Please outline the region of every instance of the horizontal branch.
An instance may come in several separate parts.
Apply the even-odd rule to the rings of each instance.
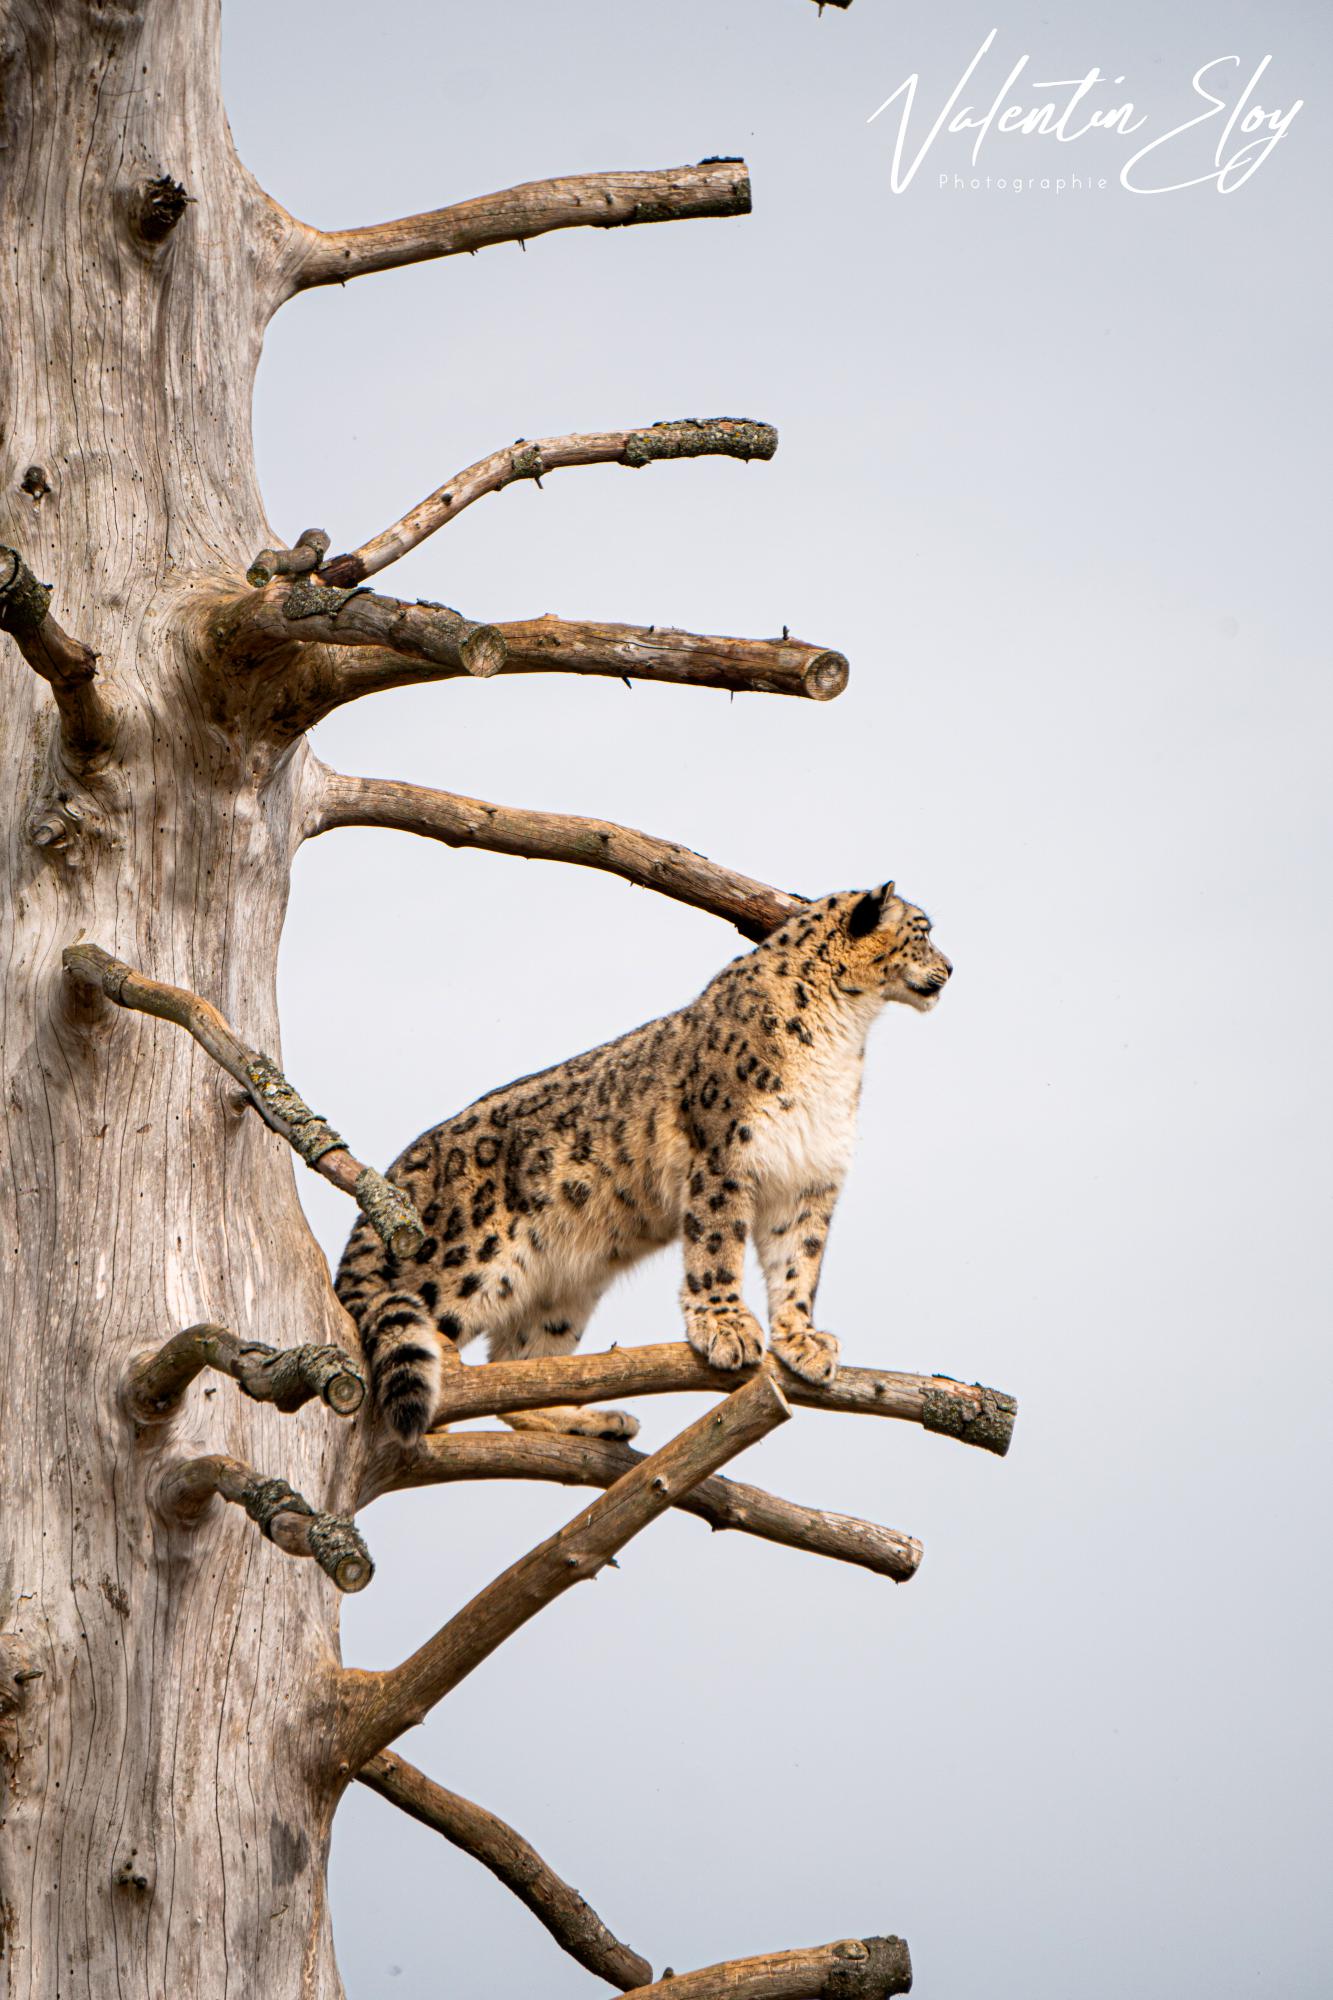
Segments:
[[[517,1479],[606,1488],[645,1459],[645,1454],[622,1442],[581,1437],[525,1433],[464,1432],[429,1435],[410,1448],[388,1443],[369,1466],[358,1504],[363,1505],[388,1492],[458,1481]],[[715,1531],[734,1530],[776,1544],[859,1566],[900,1583],[912,1579],[922,1559],[922,1545],[915,1537],[863,1520],[796,1504],[755,1487],[715,1475],[676,1500],[676,1510],[704,1519]]]
[[[308,288],[506,242],[518,242],[559,229],[584,226],[604,228],[678,220],[741,215],[750,212],[750,184],[745,163],[738,159],[718,159],[673,169],[576,175],[529,183],[433,211],[369,227],[330,232],[310,231],[308,246],[291,279],[289,295]]]
[[[254,666],[296,644],[318,644],[347,648],[386,649],[432,671],[428,679],[467,675],[488,678],[505,664],[506,648],[495,626],[473,623],[451,607],[423,600],[412,603],[358,589],[336,588],[306,576],[233,597],[213,615],[213,636],[222,654],[238,667]],[[265,550],[251,569],[258,576],[262,561],[276,554]]]
[[[837,697],[848,683],[848,662],[842,653],[791,638],[757,639],[699,635],[671,628],[568,621],[549,615],[535,619],[501,624],[497,628],[507,648],[505,672],[557,671],[718,688],[739,692],[767,692],[824,701]]]
[[[598,869],[728,920],[747,938],[761,940],[801,906],[802,899],[725,868],[683,846],[620,825],[591,818],[510,807],[396,781],[348,776],[321,766],[318,794],[306,837],[343,827],[370,826],[412,833],[458,848],[472,848],[520,857],[564,862]]]
[[[97,653],[67,633],[49,614],[51,587],[40,582],[14,549],[0,544],[0,630],[10,633],[29,666],[51,685],[59,714],[62,746],[72,766],[87,769],[110,750],[115,738],[115,714],[97,681]]]
[[[242,1042],[219,1011],[193,993],[146,977],[91,942],[67,946],[62,957],[66,975],[76,982],[97,989],[118,1006],[164,1019],[184,1028],[240,1086],[267,1126],[281,1136],[314,1171],[354,1198],[387,1246],[398,1256],[408,1255],[425,1236],[420,1220],[406,1196],[374,1169],[362,1164],[321,1116],[311,1111],[272,1060]]]
[[[600,464],[617,464],[638,469],[657,461],[715,455],[747,460],[772,458],[777,446],[777,433],[771,426],[742,419],[661,421],[650,428],[522,440],[473,464],[431,494],[388,529],[353,551],[321,564],[321,580],[335,586],[354,586],[399,559],[480,499],[523,479],[537,481],[554,470]]]
[[[536,1916],[560,1946],[594,1975],[623,1990],[652,1980],[650,1963],[615,1938],[575,1888],[564,1882],[517,1831],[483,1808],[437,1784],[390,1751],[376,1755],[356,1773],[359,1781],[481,1863]]]
[[[714,1394],[727,1391],[757,1370],[720,1371],[711,1367],[684,1342],[615,1349],[604,1352],[473,1365],[449,1370],[441,1386],[435,1422],[440,1427],[471,1418],[560,1404],[582,1404],[634,1396],[701,1391]],[[1003,1456],[1010,1444],[1018,1405],[1011,1396],[978,1384],[966,1385],[950,1378],[841,1366],[827,1385],[815,1386],[782,1369],[778,1377],[786,1397],[795,1404],[841,1413],[873,1415],[907,1421]]]
[[[907,1943],[896,1937],[873,1937],[865,1939],[845,1939],[828,1945],[728,1961],[683,1974],[665,1976],[657,1982],[632,1990],[626,2000],[882,2000],[909,1992],[913,1979]]]
[[[366,1384],[348,1354],[334,1344],[310,1344],[280,1350],[258,1342],[244,1342],[224,1325],[201,1323],[178,1332],[158,1348],[133,1357],[125,1376],[124,1401],[128,1414],[141,1425],[161,1422],[177,1413],[191,1381],[207,1367],[235,1379],[243,1394],[289,1414],[318,1396],[339,1416],[351,1416],[363,1402]]]
[[[216,1496],[241,1507],[265,1536],[292,1557],[314,1559],[342,1593],[360,1592],[371,1580],[374,1570],[366,1546],[353,1522],[315,1509],[283,1479],[264,1477],[242,1461],[223,1455],[210,1455],[178,1461],[165,1471],[158,1490],[158,1510],[177,1526],[196,1527]]]
[[[763,1371],[660,1450],[643,1460],[579,1515],[495,1580],[399,1667],[379,1675],[346,1674],[353,1765],[359,1765],[424,1716],[513,1633],[574,1584],[593,1577],[636,1535],[692,1488],[790,1416],[790,1408],[774,1377]]]

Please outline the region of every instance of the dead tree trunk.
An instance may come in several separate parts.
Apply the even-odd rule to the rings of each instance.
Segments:
[[[510,670],[615,673],[824,698],[841,691],[847,663],[821,646],[506,619],[521,607],[408,606],[356,586],[484,493],[562,465],[772,452],[766,426],[677,424],[550,441],[473,466],[364,548],[334,559],[313,530],[287,549],[265,521],[250,448],[251,387],[266,321],[298,289],[552,229],[743,213],[749,188],[741,162],[541,183],[397,223],[324,235],[295,221],[258,187],[233,154],[218,91],[218,0],[5,0],[0,9],[0,550],[3,1016],[0,1296],[0,1988],[14,2000],[66,1994],[337,1996],[324,1871],[334,1806],[358,1771],[488,1861],[498,1852],[561,1941],[623,1987],[647,1970],[509,1830],[380,1753],[521,1622],[697,1485],[704,1518],[909,1577],[919,1545],[711,1478],[728,1457],[790,1413],[772,1376],[715,1382],[684,1352],[640,1384],[735,1392],[653,1459],[497,1439],[493,1463],[422,1447],[410,1464],[388,1453],[360,1399],[354,1336],[298,1207],[290,1148],[343,1187],[398,1241],[416,1226],[403,1201],[300,1101],[279,1072],[275,966],[292,858],[302,839],[345,824],[403,826],[445,840],[605,867],[764,934],[797,900],[635,831],[334,775],[312,756],[303,731],[341,702],[407,681]],[[390,1675],[352,1675],[339,1666],[336,1588],[361,1588],[370,1568],[350,1517],[363,1496],[439,1477],[551,1477],[610,1489]],[[1013,1411],[950,1385],[887,1377],[833,1407],[875,1407],[1002,1449]],[[764,1962],[763,1992],[902,1991],[906,1954],[851,1943]],[[546,1377],[535,1394],[515,1379],[490,1408],[549,1399]]]

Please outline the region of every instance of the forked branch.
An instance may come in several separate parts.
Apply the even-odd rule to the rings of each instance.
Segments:
[[[590,1972],[622,1990],[652,1980],[651,1964],[614,1937],[575,1888],[563,1881],[515,1829],[474,1803],[438,1785],[390,1751],[376,1755],[356,1773],[359,1781],[481,1863],[537,1917],[558,1944]]]
[[[834,699],[847,686],[849,664],[842,653],[792,638],[754,639],[700,635],[670,628],[569,621],[550,615],[497,626],[507,648],[505,672],[557,671],[726,689],[735,692],[766,692],[823,701]]]
[[[363,1540],[353,1522],[315,1509],[283,1479],[265,1477],[243,1462],[222,1454],[179,1460],[165,1471],[158,1489],[158,1509],[171,1523],[188,1529],[198,1526],[216,1496],[242,1508],[264,1536],[293,1557],[314,1559],[342,1593],[360,1592],[371,1580],[374,1568]]]
[[[289,280],[288,296],[308,288],[506,242],[518,242],[559,229],[584,226],[603,228],[687,219],[741,215],[750,212],[750,182],[743,160],[720,158],[681,168],[568,176],[521,185],[440,209],[369,227],[332,232],[308,231],[308,247]]]
[[[683,1342],[449,1369],[441,1388],[435,1422],[442,1427],[464,1419],[561,1404],[581,1404],[652,1394],[725,1391],[756,1370],[725,1372],[714,1369]],[[968,1385],[949,1378],[840,1366],[827,1386],[813,1386],[783,1369],[780,1374],[783,1391],[792,1403],[834,1412],[873,1415],[907,1421],[1003,1456],[1009,1448],[1018,1406],[1012,1397],[979,1384]]]
[[[362,1506],[385,1492],[455,1481],[513,1479],[538,1480],[574,1486],[609,1486],[644,1460],[644,1454],[618,1441],[532,1433],[463,1432],[431,1434],[410,1448],[388,1443],[370,1465],[358,1502]],[[918,1539],[872,1522],[799,1505],[752,1486],[715,1475],[676,1499],[676,1509],[706,1521],[715,1531],[734,1530],[766,1541],[861,1567],[900,1583],[911,1580],[924,1554]]]
[[[352,1197],[396,1256],[408,1255],[425,1236],[420,1220],[408,1199],[380,1173],[360,1162],[322,1116],[310,1110],[271,1058],[243,1043],[218,1010],[192,992],[146,977],[93,943],[79,943],[64,949],[63,963],[68,978],[98,990],[119,1007],[152,1015],[183,1027],[240,1086],[267,1126],[281,1136],[313,1170]]]
[[[910,1992],[913,1977],[907,1943],[896,1937],[872,1937],[864,1939],[846,1939],[824,1946],[727,1961],[680,1975],[666,1975],[656,1983],[631,1990],[626,2000],[883,2000]]]
[[[725,455],[743,460],[772,458],[777,446],[777,433],[771,426],[742,419],[660,422],[645,429],[520,440],[465,469],[421,502],[395,524],[354,551],[334,557],[321,565],[321,580],[335,586],[354,586],[396,561],[480,499],[522,479],[540,481],[544,475],[557,469],[613,463],[638,469],[662,460]]]
[[[493,1582],[399,1667],[382,1674],[345,1673],[349,1762],[357,1767],[417,1722],[509,1637],[573,1584],[596,1576],[635,1535],[728,1460],[790,1417],[790,1407],[772,1374],[762,1371],[667,1445],[622,1476],[605,1494]]]
[[[50,615],[51,587],[40,582],[13,548],[0,544],[0,630],[10,633],[29,666],[50,684],[59,713],[62,746],[68,761],[76,769],[89,769],[111,749],[115,734],[115,713],[97,681],[97,653],[70,635]]]
[[[585,817],[514,808],[396,781],[347,776],[319,766],[319,790],[306,829],[308,838],[340,827],[367,826],[403,831],[442,841],[450,846],[575,864],[600,870],[728,920],[745,936],[758,942],[800,907],[802,899],[725,868],[683,846],[613,823]]]
[[[281,1350],[261,1343],[243,1341],[226,1326],[203,1322],[178,1332],[157,1349],[135,1356],[127,1371],[123,1398],[128,1414],[141,1425],[162,1422],[178,1412],[190,1383],[207,1367],[233,1378],[245,1396],[289,1414],[319,1396],[335,1414],[348,1418],[360,1407],[366,1390],[363,1378],[346,1352],[333,1344],[309,1344]]]

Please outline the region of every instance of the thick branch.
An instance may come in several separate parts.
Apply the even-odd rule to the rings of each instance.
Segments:
[[[478,1805],[438,1785],[393,1753],[385,1750],[369,1761],[357,1774],[358,1780],[471,1856],[493,1873],[538,1919],[562,1948],[594,1975],[621,1989],[641,1985],[653,1978],[650,1964],[614,1937],[576,1889],[564,1882],[517,1831]]]
[[[536,619],[506,623],[497,627],[508,649],[505,672],[558,671],[727,689],[736,692],[767,692],[824,701],[837,697],[848,683],[848,662],[841,653],[790,638],[756,639],[700,635],[670,628],[567,621],[548,615]]]
[[[744,214],[750,210],[750,183],[743,160],[719,159],[674,169],[569,176],[522,185],[445,208],[370,227],[332,232],[310,232],[309,246],[291,281],[290,292],[505,242],[521,241],[553,230],[579,226],[603,227]]]
[[[528,858],[566,862],[602,870],[730,921],[744,936],[759,941],[801,906],[802,899],[722,867],[687,848],[613,823],[584,817],[507,807],[406,783],[348,776],[324,768],[308,837],[341,827],[371,826],[413,833],[459,848],[469,847]]]
[[[505,665],[506,647],[495,626],[473,623],[451,607],[422,600],[411,603],[362,590],[337,588],[305,576],[233,597],[214,614],[213,636],[221,652],[236,667],[252,667],[298,643],[390,651],[419,676],[430,679],[470,675],[487,678]],[[251,568],[257,576],[268,558],[282,560],[280,553],[266,550]]]
[[[409,1255],[425,1235],[415,1209],[403,1194],[375,1170],[360,1163],[321,1116],[311,1111],[270,1058],[244,1045],[218,1010],[188,990],[149,979],[91,942],[66,947],[62,957],[67,977],[99,990],[118,1006],[167,1020],[186,1029],[207,1053],[238,1082],[267,1125],[285,1139],[312,1169],[355,1200],[395,1256]]]
[[[607,1487],[644,1460],[645,1454],[617,1441],[533,1433],[470,1432],[429,1435],[411,1448],[388,1443],[370,1466],[358,1501],[361,1506],[390,1491],[465,1480],[529,1479],[569,1485]],[[715,1531],[735,1530],[767,1541],[862,1567],[901,1583],[912,1579],[924,1554],[918,1539],[868,1521],[799,1505],[747,1484],[713,1476],[676,1501],[677,1509],[706,1521]]]
[[[27,663],[50,684],[59,711],[62,745],[70,764],[85,769],[110,750],[115,736],[115,713],[97,682],[97,654],[82,642],[67,634],[49,614],[51,587],[40,583],[15,550],[0,544],[0,630],[10,633]]]
[[[219,1454],[178,1461],[165,1472],[158,1493],[158,1507],[167,1519],[185,1528],[197,1526],[216,1496],[242,1507],[267,1538],[293,1557],[313,1558],[343,1593],[360,1592],[371,1580],[374,1568],[363,1539],[353,1522],[315,1509],[282,1479],[264,1477],[242,1461]]]
[[[756,1370],[726,1372],[713,1369],[685,1343],[665,1343],[605,1352],[492,1363],[449,1370],[442,1385],[435,1423],[442,1427],[464,1419],[561,1404],[582,1404],[639,1395],[725,1390]],[[948,1378],[840,1366],[827,1386],[810,1385],[784,1369],[779,1377],[785,1394],[793,1403],[836,1412],[882,1416],[910,1422],[1003,1456],[1009,1447],[1018,1406],[1012,1397],[981,1385],[967,1385]]]
[[[662,460],[725,454],[743,460],[772,458],[777,446],[777,433],[771,426],[740,419],[724,418],[706,421],[661,422],[647,429],[522,440],[477,462],[432,493],[395,524],[353,552],[338,556],[321,565],[322,580],[336,586],[354,586],[402,557],[476,501],[522,479],[539,480],[556,469],[611,463],[637,468]]]
[[[258,1342],[245,1342],[223,1325],[204,1323],[187,1328],[168,1339],[160,1348],[137,1355],[128,1367],[123,1394],[127,1413],[140,1424],[158,1423],[176,1414],[194,1377],[208,1367],[235,1379],[243,1394],[289,1414],[318,1396],[339,1416],[351,1416],[364,1400],[365,1382],[347,1354],[334,1344],[308,1344],[283,1351]]]
[[[622,1476],[604,1495],[493,1582],[399,1667],[382,1675],[346,1675],[354,1749],[348,1759],[357,1766],[416,1723],[500,1645],[554,1599],[576,1583],[596,1576],[631,1538],[740,1451],[789,1418],[791,1409],[773,1376],[763,1370],[670,1443]]]
[[[865,1939],[846,1939],[824,1946],[728,1961],[679,1975],[667,1975],[653,1984],[633,1989],[626,2000],[882,2000],[909,1992],[913,1979],[907,1943],[896,1937],[873,1937]]]

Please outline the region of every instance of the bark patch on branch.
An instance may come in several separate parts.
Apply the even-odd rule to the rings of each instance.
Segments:
[[[909,1992],[913,1980],[908,1945],[898,1937],[872,1937],[864,1939],[846,1939],[824,1946],[727,1961],[680,1975],[666,1975],[654,1984],[632,1990],[626,2000],[883,2000]]]

